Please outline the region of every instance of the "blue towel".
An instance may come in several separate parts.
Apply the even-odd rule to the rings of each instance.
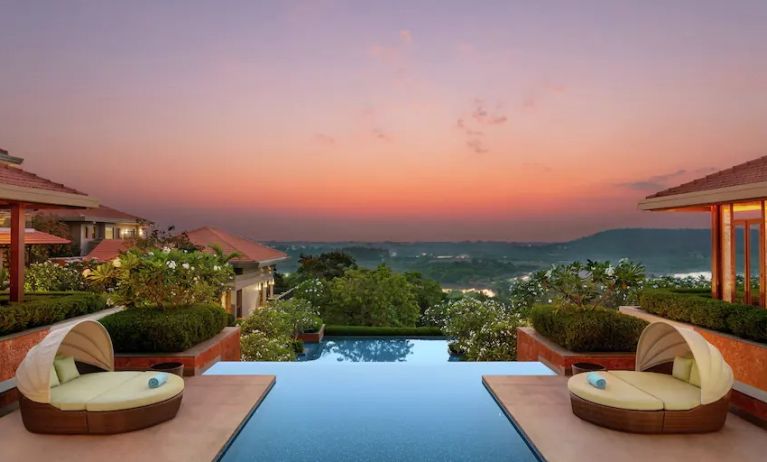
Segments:
[[[605,389],[606,385],[606,380],[599,374],[595,372],[588,372],[586,378],[589,384],[593,386],[598,389]]]
[[[150,378],[148,382],[148,386],[152,389],[157,388],[161,386],[166,383],[168,378],[166,373],[157,373]]]

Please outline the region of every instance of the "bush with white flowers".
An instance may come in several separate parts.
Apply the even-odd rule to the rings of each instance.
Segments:
[[[132,307],[159,307],[163,308],[204,303],[218,304],[221,297],[234,278],[234,269],[216,254],[199,251],[189,251],[166,247],[161,249],[131,249],[111,262],[96,267],[87,277],[92,284],[113,288],[109,297],[116,303]]]

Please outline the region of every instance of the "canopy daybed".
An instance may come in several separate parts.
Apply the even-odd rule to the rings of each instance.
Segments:
[[[20,393],[20,408],[25,428],[34,433],[101,434],[119,433],[148,427],[175,417],[182,400],[184,385],[183,379],[171,374],[162,377],[167,382],[155,388],[149,388],[148,381],[158,373],[132,371],[114,372],[114,355],[111,339],[106,329],[98,321],[82,320],[53,330],[38,344],[30,349],[16,373],[17,386]],[[57,357],[73,357],[80,375],[60,384],[53,365]]]
[[[655,322],[646,327],[640,337],[637,347],[635,371],[611,371],[598,373],[606,380],[606,387],[601,390],[588,382],[588,374],[583,373],[571,377],[568,382],[573,413],[582,419],[607,428],[636,433],[699,433],[719,430],[724,425],[729,407],[730,390],[733,384],[733,373],[719,351],[694,330],[662,322]],[[687,379],[681,371],[686,360],[692,367],[692,374],[688,368]]]

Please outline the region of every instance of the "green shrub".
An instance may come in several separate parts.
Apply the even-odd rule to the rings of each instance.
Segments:
[[[436,327],[383,327],[361,326],[327,325],[324,332],[326,336],[357,336],[361,337],[370,336],[397,336],[428,337],[435,336],[440,337],[444,336],[440,328]]]
[[[0,335],[5,335],[34,327],[47,325],[62,321],[66,319],[99,311],[107,307],[105,298],[99,294],[70,292],[66,295],[58,295],[46,297],[38,296],[22,303],[17,303],[6,306],[0,307]]]
[[[536,305],[531,312],[531,319],[533,327],[540,334],[561,346],[569,350],[577,352],[622,352],[635,351],[639,336],[648,323],[642,320],[623,314],[614,310],[597,308],[590,309],[560,308],[549,305]]]
[[[767,310],[749,305],[730,303],[708,297],[702,294],[684,292],[677,290],[655,289],[646,289],[640,293],[639,303],[643,310],[671,320],[690,323],[709,329],[732,334],[747,339],[763,342],[767,342]]]
[[[206,304],[175,307],[166,309],[156,308],[127,309],[102,318],[100,322],[108,329],[116,353],[158,353],[183,351],[218,334],[228,323],[229,317],[227,312],[219,306]]]
[[[33,263],[26,269],[25,278],[25,290],[30,291],[76,291],[83,290],[87,288],[86,280],[81,271],[76,267],[72,265],[60,265],[46,261],[42,263]]]

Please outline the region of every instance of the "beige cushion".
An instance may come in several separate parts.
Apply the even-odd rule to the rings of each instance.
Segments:
[[[142,373],[140,372],[126,371],[124,372],[104,372],[84,374],[75,379],[51,389],[51,399],[50,404],[62,410],[86,410],[86,402],[101,394],[118,386]]]
[[[693,358],[688,358],[677,356],[674,359],[673,365],[672,376],[682,381],[689,382],[690,374],[693,362]]]
[[[63,356],[61,357],[56,357],[53,364],[57,374],[60,383],[66,383],[76,378],[80,375],[72,356]]]
[[[167,374],[167,382],[161,386],[153,389],[149,388],[148,382],[151,377],[157,374],[157,372],[143,372],[137,376],[89,400],[86,404],[86,411],[110,411],[135,408],[162,402],[175,396],[184,391],[184,382],[182,378],[172,374]]]
[[[50,386],[51,388],[60,385],[60,382],[54,366],[52,365],[51,364],[50,372],[50,376],[49,380]]]
[[[700,406],[701,402],[701,394],[700,389],[689,384],[670,375],[650,372],[622,371],[612,371],[611,374],[631,385],[657,398],[663,402],[664,409],[669,410],[688,410]]]
[[[661,400],[629,384],[618,377],[612,372],[600,372],[606,381],[606,387],[602,390],[595,388],[586,381],[587,374],[578,374],[571,377],[568,382],[568,388],[571,393],[585,400],[610,407],[632,410],[654,411],[663,409],[664,405]]]
[[[701,382],[700,375],[697,363],[695,360],[693,360],[689,379],[689,383],[694,386],[699,387],[701,386]]]

